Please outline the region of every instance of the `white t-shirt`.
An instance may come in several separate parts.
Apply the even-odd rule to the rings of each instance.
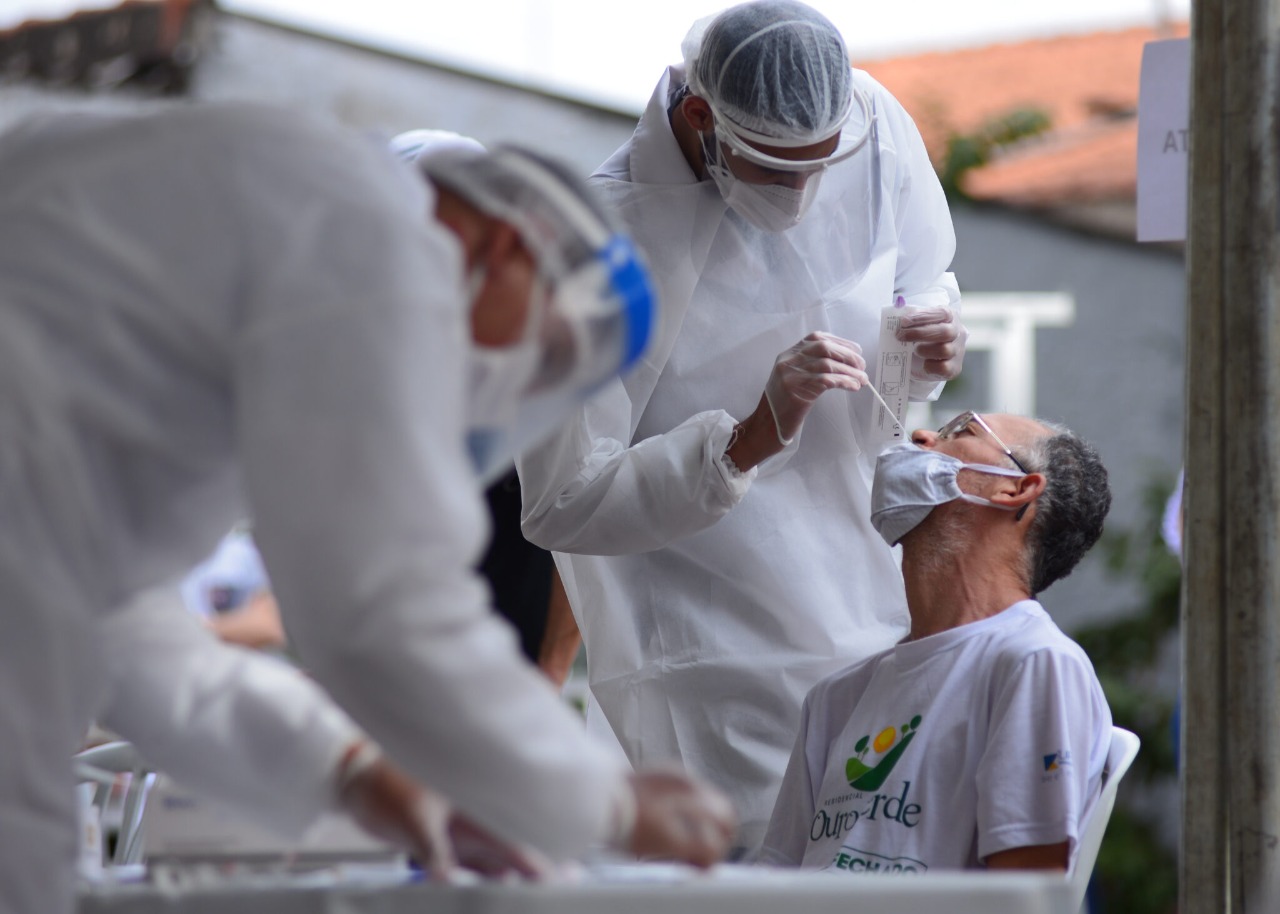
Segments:
[[[995,616],[914,641],[901,643],[818,683],[806,698],[801,726],[760,855],[762,863],[857,872],[917,872],[978,867],[992,853],[1019,847],[1067,842],[1073,863],[1083,820],[1097,799],[1112,726],[1110,711],[1087,654],[1060,631],[1036,601],[1021,601]]]

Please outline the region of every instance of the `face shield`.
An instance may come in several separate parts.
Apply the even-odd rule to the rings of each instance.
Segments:
[[[453,151],[418,162],[428,179],[451,190],[483,212],[514,227],[538,268],[521,339],[507,347],[472,346],[468,445],[479,477],[486,483],[503,474],[516,454],[549,434],[594,391],[634,363],[649,340],[653,322],[654,297],[646,268],[629,240],[614,231],[583,183],[558,166],[525,151],[504,147],[484,156]]]
[[[842,128],[848,124],[848,112],[837,129],[836,142],[829,153],[816,158],[786,158],[770,154],[750,144],[748,140],[777,148],[801,148],[815,144],[797,140],[778,140],[732,125],[712,106],[713,130],[709,140],[703,135],[704,164],[727,205],[750,223],[765,231],[780,232],[797,226],[815,199],[822,178],[827,168],[852,156],[865,146],[873,131],[874,117],[866,96],[855,90],[849,98],[860,107],[860,130],[853,134]]]
[[[851,86],[849,106],[840,119],[834,133],[814,139],[808,138],[781,138],[762,134],[732,123],[710,102],[717,139],[727,147],[729,153],[755,165],[773,171],[802,174],[820,172],[851,157],[864,147],[872,134],[874,123],[870,102],[864,93]],[[838,134],[838,142],[829,154],[818,158],[794,159],[778,157],[765,152],[753,145],[787,149],[816,145]],[[844,129],[850,121],[855,105],[861,115],[858,119],[859,129],[852,133]]]
[[[636,362],[650,338],[654,317],[654,297],[647,273],[630,241],[618,234],[608,237],[590,260],[559,279],[544,279],[523,340],[509,347],[472,347],[472,407],[469,421],[468,446],[477,475],[485,486],[501,477],[517,454],[551,434],[590,394]]]

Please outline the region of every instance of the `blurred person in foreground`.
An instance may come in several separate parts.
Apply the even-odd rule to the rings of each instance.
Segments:
[[[651,263],[663,307],[655,342],[628,376],[610,384],[549,441],[519,458],[526,537],[555,552],[583,636],[590,686],[589,727],[616,737],[634,765],[674,759],[728,791],[744,820],[736,845],[747,856],[760,846],[807,690],[828,674],[894,643],[909,624],[897,561],[867,522],[874,457],[896,433],[864,386],[879,357],[882,310],[900,301],[897,336],[915,349],[892,377],[903,398],[931,399],[961,370],[966,334],[959,320],[960,293],[949,270],[955,240],[947,204],[916,127],[902,106],[866,73],[852,68],[843,38],[825,16],[793,0],[743,3],[695,24],[683,43],[684,63],[667,70],[631,138],[590,179]]]
[[[889,447],[878,459],[870,520],[888,543],[901,543],[911,629],[903,641],[820,682],[810,692],[761,855],[762,863],[856,872],[915,872],[976,868],[1071,869],[1087,817],[1098,798],[1113,727],[1110,711],[1088,656],[1057,627],[1034,597],[1071,571],[1100,535],[1111,498],[1105,469],[1093,448],[1066,429],[1025,417],[966,413],[936,432],[916,431],[912,442]]]
[[[328,805],[351,767],[366,771],[382,752],[411,778],[438,790],[482,830],[559,859],[599,844],[708,864],[724,852],[733,817],[722,797],[675,773],[630,773],[584,733],[580,722],[517,652],[510,631],[489,609],[486,588],[472,569],[487,534],[480,487],[514,452],[600,383],[634,361],[648,336],[650,296],[644,270],[581,185],[556,164],[517,149],[443,157],[416,171],[360,137],[296,113],[246,106],[185,106],[139,116],[64,114],[35,116],[0,137],[0,356],[0,726],[0,912],[70,912],[75,831],[71,759],[91,717],[133,742],[145,759],[196,789],[207,787],[278,825],[302,826]],[[281,701],[239,685],[271,659],[220,644],[181,608],[177,581],[236,522],[249,517],[294,651],[343,712],[313,686],[299,681]]]
[[[478,567],[492,590],[494,609],[512,624],[519,636],[522,652],[558,687],[563,687],[571,672],[581,641],[563,586],[549,552],[527,541],[520,528],[521,502],[520,483],[513,464],[485,490],[491,530],[490,540]],[[483,152],[485,147],[474,138],[441,129],[414,129],[396,135],[389,147],[402,160],[419,165],[428,157],[459,150]]]

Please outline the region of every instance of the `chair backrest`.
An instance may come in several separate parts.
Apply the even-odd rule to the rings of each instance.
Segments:
[[[1101,792],[1097,801],[1082,829],[1079,849],[1069,879],[1073,890],[1074,902],[1071,910],[1078,911],[1081,907],[1107,825],[1113,809],[1119,783],[1131,765],[1139,750],[1140,741],[1136,734],[1119,727],[1113,727],[1110,746],[1102,778]]]

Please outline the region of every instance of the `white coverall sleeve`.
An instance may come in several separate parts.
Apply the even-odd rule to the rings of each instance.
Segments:
[[[177,586],[149,589],[119,611],[100,616],[98,646],[110,683],[101,722],[130,741],[148,763],[178,779],[186,786],[224,801],[281,833],[299,835],[320,813],[336,805],[336,771],[344,750],[363,735],[325,693],[298,671],[275,658],[219,642],[183,606]]]
[[[708,528],[742,500],[756,475],[756,467],[742,474],[727,466],[723,457],[737,420],[721,410],[699,413],[669,431],[628,446],[631,403],[622,381],[614,381],[583,407],[562,429],[546,442],[517,459],[523,498],[522,530],[528,540],[546,549],[579,554],[618,555],[651,551]]]
[[[363,178],[357,157],[332,165],[342,187],[324,186],[310,212],[291,214],[294,226],[280,243],[261,238],[267,249],[258,267],[270,275],[251,292],[236,358],[236,436],[258,542],[291,640],[305,667],[401,768],[447,797],[491,832],[533,846],[554,857],[569,857],[608,837],[631,787],[621,766],[587,735],[581,720],[519,654],[510,628],[490,610],[488,590],[474,570],[486,533],[484,506],[464,448],[466,322],[459,253],[452,235],[422,216],[430,201],[402,199],[406,188]]]
[[[860,74],[874,86],[877,112],[884,130],[890,133],[900,175],[894,211],[898,235],[898,246],[894,293],[901,295],[913,306],[949,308],[957,319],[961,312],[961,297],[954,274],[948,271],[955,254],[955,235],[947,201],[920,134],[913,120],[897,100],[865,74]],[[945,382],[913,379],[910,384],[911,400],[934,400],[941,392]]]

